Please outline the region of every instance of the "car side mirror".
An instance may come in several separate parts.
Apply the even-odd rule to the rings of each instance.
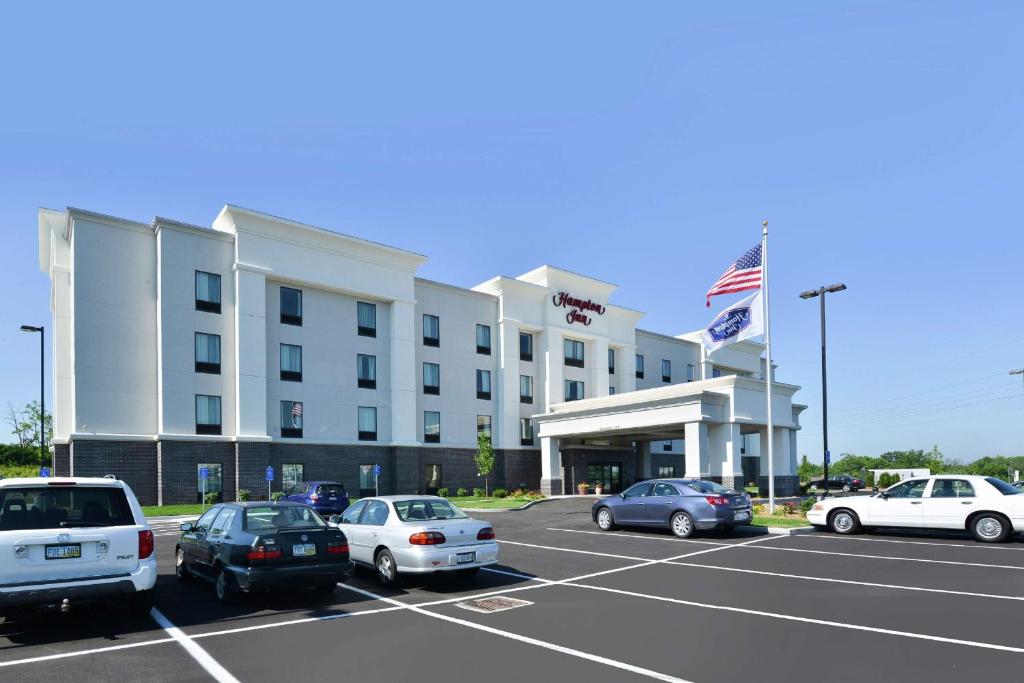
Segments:
[[[328,524],[333,526],[337,526],[341,523],[341,519],[340,515],[335,514],[328,517]]]
[[[185,522],[180,524],[180,531],[185,533],[193,531],[194,527],[194,522]]]
[[[883,491],[880,492],[880,497],[885,500],[887,500],[889,496],[887,492]]]

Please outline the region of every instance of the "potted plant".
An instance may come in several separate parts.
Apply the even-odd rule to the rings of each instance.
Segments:
[[[580,495],[587,495],[589,487],[589,483],[585,482],[580,482],[577,486],[578,491]]]
[[[599,496],[603,494],[603,486],[601,483],[597,483],[596,485],[595,483],[595,494]]]

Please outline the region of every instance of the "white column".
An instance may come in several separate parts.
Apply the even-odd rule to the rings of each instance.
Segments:
[[[789,466],[787,474],[795,475],[798,470],[797,443],[797,430],[793,429],[789,430]]]
[[[561,495],[563,491],[562,474],[558,439],[547,437],[541,439],[541,464],[542,468],[541,479],[541,492],[547,495]]]
[[[743,439],[740,425],[735,423],[729,423],[722,426],[726,434],[725,453],[725,458],[723,462],[722,471],[723,481],[731,477],[732,481],[729,485],[734,485],[738,480],[742,478],[742,455]]]
[[[394,301],[389,304],[390,316],[390,378],[391,426],[392,441],[397,445],[408,446],[418,444],[418,422],[416,412],[416,392],[415,331],[414,306],[412,302]]]
[[[549,327],[541,336],[544,341],[541,360],[543,364],[545,376],[545,384],[543,388],[543,396],[544,404],[538,412],[546,412],[549,406],[554,403],[560,403],[564,401],[563,370],[563,338],[561,333]]]
[[[266,281],[264,273],[235,268],[235,355],[237,367],[236,390],[236,435],[250,437],[266,437],[270,435],[268,427],[266,323]]]
[[[693,422],[685,424],[685,462],[686,466],[685,477],[690,478],[698,478],[708,474],[710,445],[707,423],[699,422]]]
[[[641,450],[641,470],[638,475],[638,479],[645,479],[653,477],[652,466],[651,440],[648,440],[638,442],[638,446]]]
[[[587,388],[586,397],[608,396],[609,390],[608,353],[608,342],[606,337],[594,339],[589,345],[592,349],[592,358],[588,363],[591,369],[589,382],[593,389]]]
[[[519,328],[515,323],[501,322],[498,326],[498,366],[493,423],[494,432],[492,440],[496,448],[513,448],[519,446],[518,422],[519,418]]]

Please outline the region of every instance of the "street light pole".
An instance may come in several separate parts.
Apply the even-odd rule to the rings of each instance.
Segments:
[[[823,445],[823,476],[825,491],[824,496],[827,497],[829,490],[829,465],[830,457],[828,445],[827,411],[827,374],[826,351],[826,319],[825,294],[838,292],[847,289],[845,284],[839,283],[824,287],[820,287],[815,290],[809,290],[800,294],[800,298],[807,299],[818,297],[820,306],[821,367],[822,381],[822,423]]]
[[[40,333],[40,416],[39,420],[40,424],[40,465],[47,463],[46,451],[45,408],[45,328],[42,326],[21,325],[20,329],[24,332]]]

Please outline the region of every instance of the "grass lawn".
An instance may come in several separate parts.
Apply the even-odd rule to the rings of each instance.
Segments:
[[[181,504],[177,505],[155,506],[142,506],[143,514],[148,517],[169,515],[199,515],[203,512],[204,508],[201,504]],[[206,505],[206,510],[210,507]]]
[[[803,516],[791,516],[785,517],[764,515],[766,516],[754,516],[752,523],[753,526],[771,527],[787,527],[785,528],[810,526],[810,523]]]
[[[530,501],[530,499],[524,498],[514,498],[508,497],[504,498],[482,497],[466,496],[468,497],[451,497],[447,499],[462,508],[491,509],[507,509],[520,507]]]

